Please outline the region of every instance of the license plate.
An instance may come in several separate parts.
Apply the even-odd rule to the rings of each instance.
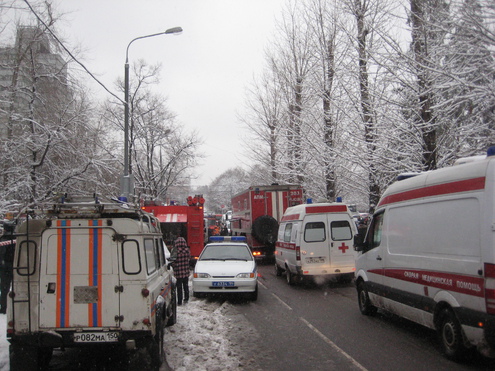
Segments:
[[[96,332],[92,333],[74,333],[74,342],[81,343],[90,343],[113,342],[118,342],[118,332]]]
[[[325,263],[325,258],[323,257],[307,257],[306,259],[306,263]]]
[[[212,282],[212,286],[215,287],[231,287],[235,286],[235,284],[234,282],[226,281],[222,281],[220,282]]]

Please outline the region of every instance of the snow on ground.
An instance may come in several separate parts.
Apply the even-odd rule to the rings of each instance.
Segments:
[[[6,314],[0,314],[0,371],[9,371],[10,367],[9,366],[9,343],[6,338]]]
[[[237,305],[253,305],[246,302],[239,301],[233,302],[220,298],[211,298],[201,299],[191,298],[190,302],[178,307],[177,323],[173,326],[166,328],[165,335],[165,341],[166,357],[169,369],[165,363],[161,370],[188,371],[212,371],[235,370],[252,371],[262,369],[257,365],[255,356],[260,351],[255,349],[258,335],[255,330],[251,328],[243,315],[239,314],[235,307]],[[6,315],[0,313],[0,371],[9,371],[9,344],[6,338]]]
[[[255,356],[257,352],[256,346],[258,335],[254,329],[250,327],[246,319],[235,309],[235,305],[251,305],[250,303],[225,301],[218,298],[211,298],[201,299],[191,298],[190,302],[178,307],[178,319],[175,325],[166,329],[165,336],[165,344],[167,363],[173,371],[187,371],[191,370],[206,371],[241,370],[261,370],[257,364]]]

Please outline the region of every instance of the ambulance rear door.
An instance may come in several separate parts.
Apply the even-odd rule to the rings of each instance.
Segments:
[[[322,275],[354,272],[354,250],[352,247],[354,231],[350,217],[342,213],[329,213],[311,214],[307,213],[304,219],[301,240],[301,261],[304,275]]]
[[[353,221],[347,213],[327,213],[327,223],[330,243],[329,244],[329,248],[331,271],[330,273],[347,273],[354,272],[355,268],[355,260],[356,254],[353,245],[353,237],[357,232]]]

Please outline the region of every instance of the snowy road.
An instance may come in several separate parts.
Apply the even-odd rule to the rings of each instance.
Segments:
[[[196,299],[192,297],[189,302],[182,306],[178,307],[178,322],[173,326],[166,329],[165,336],[165,345],[167,361],[171,369],[175,371],[203,370],[210,371],[237,370],[259,370],[263,369],[256,363],[255,355],[257,351],[255,347],[259,336],[246,319],[234,308],[232,303],[219,298]],[[242,302],[232,302],[236,305],[253,305],[244,301]]]
[[[219,299],[199,299],[191,298],[190,302],[178,308],[178,320],[175,325],[166,329],[165,336],[165,345],[167,361],[162,367],[161,371],[171,370],[178,371],[222,371],[227,369],[232,370],[261,370],[254,359],[254,349],[249,348],[256,343],[257,333],[249,325],[246,319],[235,310],[230,302]],[[6,338],[6,315],[0,315],[0,371],[9,371],[8,348],[9,344]],[[55,370],[67,370],[67,366],[59,359],[63,357],[61,351],[55,351],[53,360],[50,369]],[[250,303],[240,302],[234,305],[250,305]]]

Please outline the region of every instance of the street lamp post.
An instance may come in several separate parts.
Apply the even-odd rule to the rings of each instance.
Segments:
[[[137,37],[130,41],[127,47],[126,52],[124,82],[125,97],[124,106],[125,111],[124,114],[124,171],[121,183],[121,190],[122,196],[125,201],[129,200],[130,195],[133,194],[133,186],[132,175],[130,172],[130,164],[129,157],[130,159],[129,146],[129,69],[128,54],[130,45],[137,40],[167,34],[176,34],[183,31],[181,27],[174,27],[163,32]]]

